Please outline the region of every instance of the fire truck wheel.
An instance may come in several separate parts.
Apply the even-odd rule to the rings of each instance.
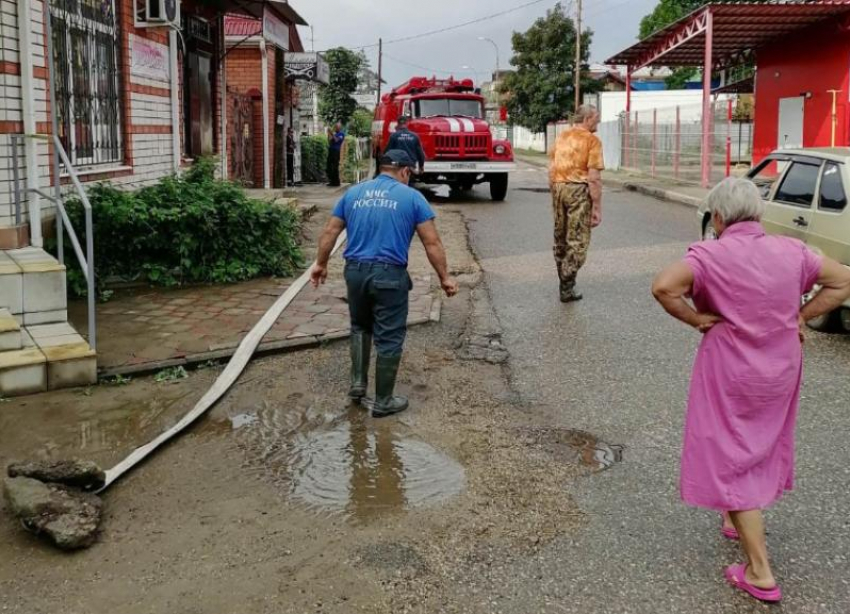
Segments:
[[[508,173],[498,173],[490,176],[490,190],[492,201],[501,202],[505,200],[508,189]]]

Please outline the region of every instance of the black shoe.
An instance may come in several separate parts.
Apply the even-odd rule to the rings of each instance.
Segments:
[[[356,403],[361,403],[367,393],[368,387],[368,373],[370,360],[372,341],[372,335],[361,332],[357,332],[351,334],[350,343],[351,367],[351,387],[349,393],[349,398]]]
[[[394,396],[394,390],[401,359],[401,356],[395,357],[384,357],[378,356],[376,360],[376,394],[374,402],[368,403],[373,418],[382,418],[397,414],[406,410],[409,406],[408,399],[402,396]]]
[[[575,280],[570,280],[568,281],[561,281],[560,286],[560,299],[562,303],[567,303],[576,302],[582,300],[583,295],[575,290]]]

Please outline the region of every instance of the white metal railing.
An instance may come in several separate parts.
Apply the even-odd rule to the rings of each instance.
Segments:
[[[58,74],[55,66],[53,29],[49,3],[45,2],[43,7],[47,46],[46,52],[50,85],[49,89],[52,130],[52,135],[36,134],[20,134],[12,135],[14,166],[13,180],[16,203],[16,220],[20,219],[21,199],[20,179],[18,170],[17,149],[19,143],[29,139],[43,141],[53,145],[53,176],[54,192],[53,196],[37,187],[27,187],[25,192],[28,196],[35,194],[53,203],[56,208],[57,238],[57,258],[61,264],[65,264],[64,249],[64,233],[67,233],[87,283],[88,321],[88,343],[94,351],[97,345],[94,248],[94,234],[91,204],[59,136],[58,105],[56,95]],[[66,209],[61,183],[63,169],[67,175],[84,209],[86,249],[84,254],[79,240]],[[36,179],[33,183],[37,183],[41,170],[37,167],[27,169]],[[30,219],[31,224],[41,224],[41,219]]]
[[[92,349],[96,351],[96,313],[93,216],[91,204],[60,140],[57,136],[43,135],[17,135],[12,135],[12,150],[15,157],[20,142],[28,138],[40,140],[52,141],[54,149],[55,188],[53,196],[39,188],[27,188],[23,190],[27,195],[36,194],[54,204],[57,212],[57,258],[61,264],[65,264],[64,249],[64,233],[67,233],[87,283],[88,343]],[[65,171],[70,178],[76,194],[82,204],[84,211],[86,248],[84,253],[74,227],[65,207],[61,186],[61,170],[63,166]],[[21,212],[21,188],[17,165],[13,176],[16,212]],[[30,220],[34,223],[40,223],[40,220]]]

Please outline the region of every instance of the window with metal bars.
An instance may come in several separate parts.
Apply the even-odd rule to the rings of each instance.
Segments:
[[[55,74],[52,81],[56,88],[57,115],[59,136],[74,166],[89,166],[123,162],[121,98],[119,74],[120,66],[119,31],[114,0],[50,0],[50,13],[53,36],[52,46]]]

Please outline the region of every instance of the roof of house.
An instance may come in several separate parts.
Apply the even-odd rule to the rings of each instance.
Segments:
[[[755,50],[781,37],[828,19],[850,15],[850,0],[818,0],[806,2],[711,3],[617,54],[605,62],[611,65],[626,65],[635,69],[650,65],[662,64],[666,66],[702,66],[705,59],[705,40],[710,20],[713,33],[713,55],[716,66],[726,66],[742,54]]]
[[[234,37],[245,38],[253,36],[261,36],[263,32],[263,23],[260,19],[239,15],[227,14],[224,21],[225,36],[230,37]]]

